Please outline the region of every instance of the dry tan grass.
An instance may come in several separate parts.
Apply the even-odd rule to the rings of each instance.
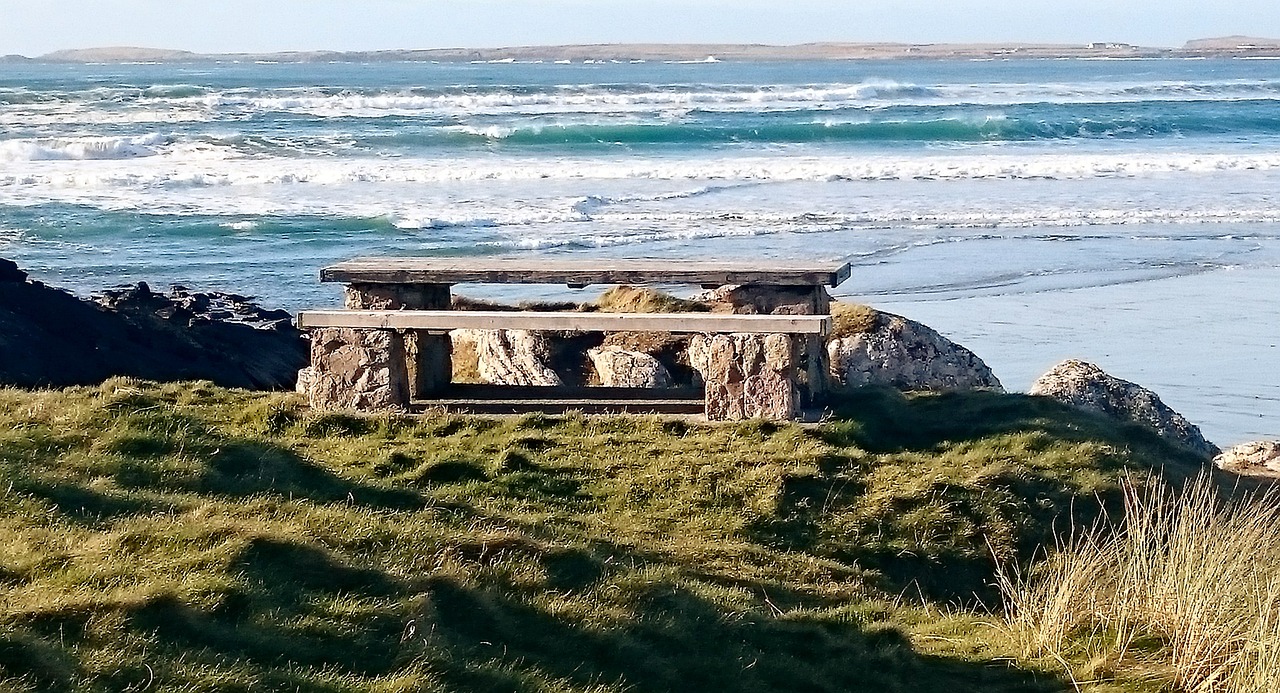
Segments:
[[[860,304],[833,302],[831,306],[833,321],[831,339],[842,338],[873,331],[878,327],[881,313],[873,308]]]
[[[1162,484],[1126,488],[1125,525],[1118,533],[1092,529],[1069,541],[1062,551],[1028,579],[1004,575],[1003,584],[1010,603],[1009,626],[1023,643],[1025,656],[1054,658],[1064,663],[1090,661],[1165,663],[1179,686],[1188,691],[1240,693],[1280,689],[1280,543],[1280,496],[1274,493],[1248,494],[1232,501],[1223,500],[1211,479],[1204,475],[1177,492]]]
[[[601,311],[609,312],[640,313],[701,312],[710,310],[706,304],[674,297],[664,293],[643,287],[617,286],[608,290],[599,297],[596,304]]]
[[[461,339],[454,339],[451,353],[452,383],[479,383],[484,382],[479,372],[479,358],[475,341]]]

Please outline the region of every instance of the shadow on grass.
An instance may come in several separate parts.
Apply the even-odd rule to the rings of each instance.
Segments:
[[[76,664],[72,654],[56,642],[30,633],[6,632],[0,634],[0,690],[5,684],[4,678],[20,678],[29,690],[50,691],[70,691],[75,681]]]
[[[411,490],[363,483],[343,478],[301,457],[288,448],[255,440],[228,439],[221,443],[208,458],[206,470],[191,490],[203,493],[237,496],[268,494],[310,499],[317,502],[345,502],[355,505],[398,510],[420,509],[426,503],[421,495]]]
[[[774,547],[811,553],[878,571],[884,590],[938,602],[996,605],[1000,597],[994,583],[998,555],[1024,566],[1061,534],[1093,525],[1106,517],[1121,517],[1122,497],[1117,478],[1128,470],[1138,474],[1156,471],[1176,484],[1205,470],[1204,459],[1140,426],[1121,424],[1044,398],[981,392],[906,395],[890,389],[866,388],[840,397],[835,403],[835,418],[815,432],[823,441],[844,451],[821,460],[816,475],[784,477],[775,510],[751,524],[751,538]],[[878,464],[896,465],[898,470],[871,488]],[[1086,445],[1087,457],[1078,459],[1072,445]],[[849,528],[838,536],[826,530],[833,526]],[[1003,440],[1016,440],[1014,450],[1001,447]],[[867,458],[860,450],[884,457]]]
[[[97,526],[125,516],[172,511],[177,501],[163,498],[163,492],[182,492],[237,497],[266,496],[396,510],[416,510],[425,507],[425,498],[414,490],[348,480],[305,459],[288,448],[256,440],[211,437],[190,453],[202,461],[195,472],[165,478],[157,469],[156,462],[143,457],[123,459],[113,470],[114,488],[103,491],[92,489],[79,482],[46,480],[39,475],[21,474],[12,481],[14,489],[32,494],[51,502],[63,516],[81,525]]]
[[[357,620],[335,615],[324,608],[325,600],[347,595],[392,597],[403,595],[395,581],[378,571],[351,567],[316,547],[280,542],[252,545],[241,563],[247,575],[246,586],[224,592],[213,607],[200,608],[166,595],[128,611],[131,628],[152,635],[174,654],[199,652],[268,669],[284,667],[333,668],[361,677],[394,671],[398,661],[398,641],[404,627],[401,619],[390,613],[365,613]]]
[[[409,581],[347,561],[318,546],[292,541],[257,539],[241,550],[230,570],[240,576],[237,587],[222,592],[215,604],[197,606],[168,594],[122,609],[127,629],[152,640],[145,664],[128,663],[95,685],[133,685],[151,669],[164,685],[175,668],[232,666],[253,672],[259,683],[295,690],[332,690],[319,680],[321,672],[363,679],[392,675],[415,662],[427,662],[432,673],[451,690],[510,691],[531,689],[588,690],[604,685],[637,692],[696,691],[946,691],[1049,692],[1069,689],[1056,677],[1018,670],[1003,663],[973,663],[920,654],[898,629],[840,614],[834,600],[784,592],[779,586],[740,581],[734,584],[755,594],[773,594],[790,611],[784,612],[772,600],[748,612],[727,609],[697,593],[705,578],[697,574],[646,580],[645,568],[663,561],[659,556],[629,555],[625,548],[601,542],[590,547],[546,549],[529,539],[523,557],[546,568],[547,581],[535,587],[438,576]],[[74,653],[91,644],[85,631],[48,616],[0,639],[0,673],[39,682],[41,690],[90,690],[75,673]],[[581,593],[606,594],[622,585],[627,594],[613,604],[631,615],[619,620],[584,619],[564,610],[548,610],[537,595]],[[326,606],[353,596],[391,606],[360,612]]]
[[[934,450],[941,445],[968,442],[995,435],[1041,431],[1056,440],[1068,442],[1099,442],[1129,449],[1140,456],[1165,463],[1166,467],[1178,471],[1203,468],[1205,460],[1192,451],[1164,440],[1151,430],[1137,424],[1125,424],[1042,397],[976,391],[907,395],[892,389],[868,387],[835,397],[830,403],[835,421],[822,427],[822,440],[839,447],[855,446],[874,453],[891,453]]]
[[[173,504],[125,493],[96,491],[72,482],[49,482],[33,479],[18,479],[13,482],[13,489],[42,498],[55,506],[60,514],[78,525],[93,527],[101,526],[121,517],[168,512],[174,508]]]
[[[468,588],[445,579],[432,583],[424,611],[434,640],[452,654],[440,669],[446,681],[461,690],[510,690],[513,682],[502,666],[478,668],[471,663],[496,660],[502,663],[528,662],[539,670],[582,687],[611,681],[636,691],[1066,691],[1064,682],[1002,666],[973,664],[918,654],[899,631],[885,627],[866,628],[819,617],[728,614],[678,583],[652,582],[636,599],[640,617],[620,627],[582,628],[524,603],[502,590]]]

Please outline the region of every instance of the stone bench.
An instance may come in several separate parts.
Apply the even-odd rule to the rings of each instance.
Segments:
[[[804,367],[800,355],[804,336],[824,337],[831,331],[830,315],[753,315],[697,313],[611,313],[408,310],[318,310],[299,313],[298,327],[311,331],[313,344],[310,392],[313,406],[364,409],[407,408],[414,398],[429,397],[449,384],[451,367],[447,344],[437,340],[455,329],[555,331],[562,332],[651,332],[703,334],[708,338],[705,377],[705,412],[708,420],[734,420],[757,417],[778,420],[795,419],[801,403],[797,371]],[[415,335],[417,345],[406,344],[407,335]],[[424,347],[425,339],[437,339]]]
[[[321,280],[346,283],[345,311],[304,311],[298,324],[312,333],[312,363],[305,385],[314,407],[367,410],[406,409],[412,401],[430,400],[451,385],[450,329],[586,332],[642,332],[695,333],[705,384],[705,410],[709,420],[733,420],[753,417],[793,419],[802,404],[811,404],[826,386],[824,335],[830,328],[830,298],[824,287],[837,285],[849,276],[850,265],[830,266],[780,261],[756,263],[654,259],[558,258],[524,257],[413,258],[359,258],[322,269]],[[740,287],[755,303],[729,313],[681,313],[493,312],[452,310],[452,285],[471,283],[519,283],[562,284],[575,288],[597,285],[692,285],[716,289]],[[785,297],[774,305],[763,305],[761,297]]]

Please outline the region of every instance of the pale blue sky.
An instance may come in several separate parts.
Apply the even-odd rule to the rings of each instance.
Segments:
[[[0,0],[0,53],[37,55],[63,48],[128,45],[216,52],[333,49],[345,50],[618,42],[754,42],[783,44],[813,41],[997,42],[1018,41],[1053,42],[1122,41],[1154,46],[1180,46],[1186,39],[1234,34],[1280,37],[1280,0],[736,0],[208,0]]]

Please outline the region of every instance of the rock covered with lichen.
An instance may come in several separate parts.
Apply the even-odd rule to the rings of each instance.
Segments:
[[[1029,394],[1049,397],[1070,405],[1105,415],[1117,420],[1135,423],[1148,427],[1163,438],[1176,442],[1208,458],[1212,458],[1222,451],[1204,438],[1199,428],[1164,403],[1154,392],[1134,383],[1109,375],[1096,365],[1076,359],[1069,359],[1058,364],[1038,379],[1030,388]]]
[[[1240,474],[1259,476],[1280,476],[1280,441],[1254,441],[1232,447],[1216,456],[1213,461],[1214,465],[1224,470]]]
[[[941,391],[983,389],[1003,391],[1001,383],[983,360],[969,350],[921,323],[900,316],[859,306],[856,321],[837,310],[837,332],[826,344],[832,385],[840,390],[870,385],[890,386],[901,390],[920,390]],[[855,321],[853,327],[841,327]]]

